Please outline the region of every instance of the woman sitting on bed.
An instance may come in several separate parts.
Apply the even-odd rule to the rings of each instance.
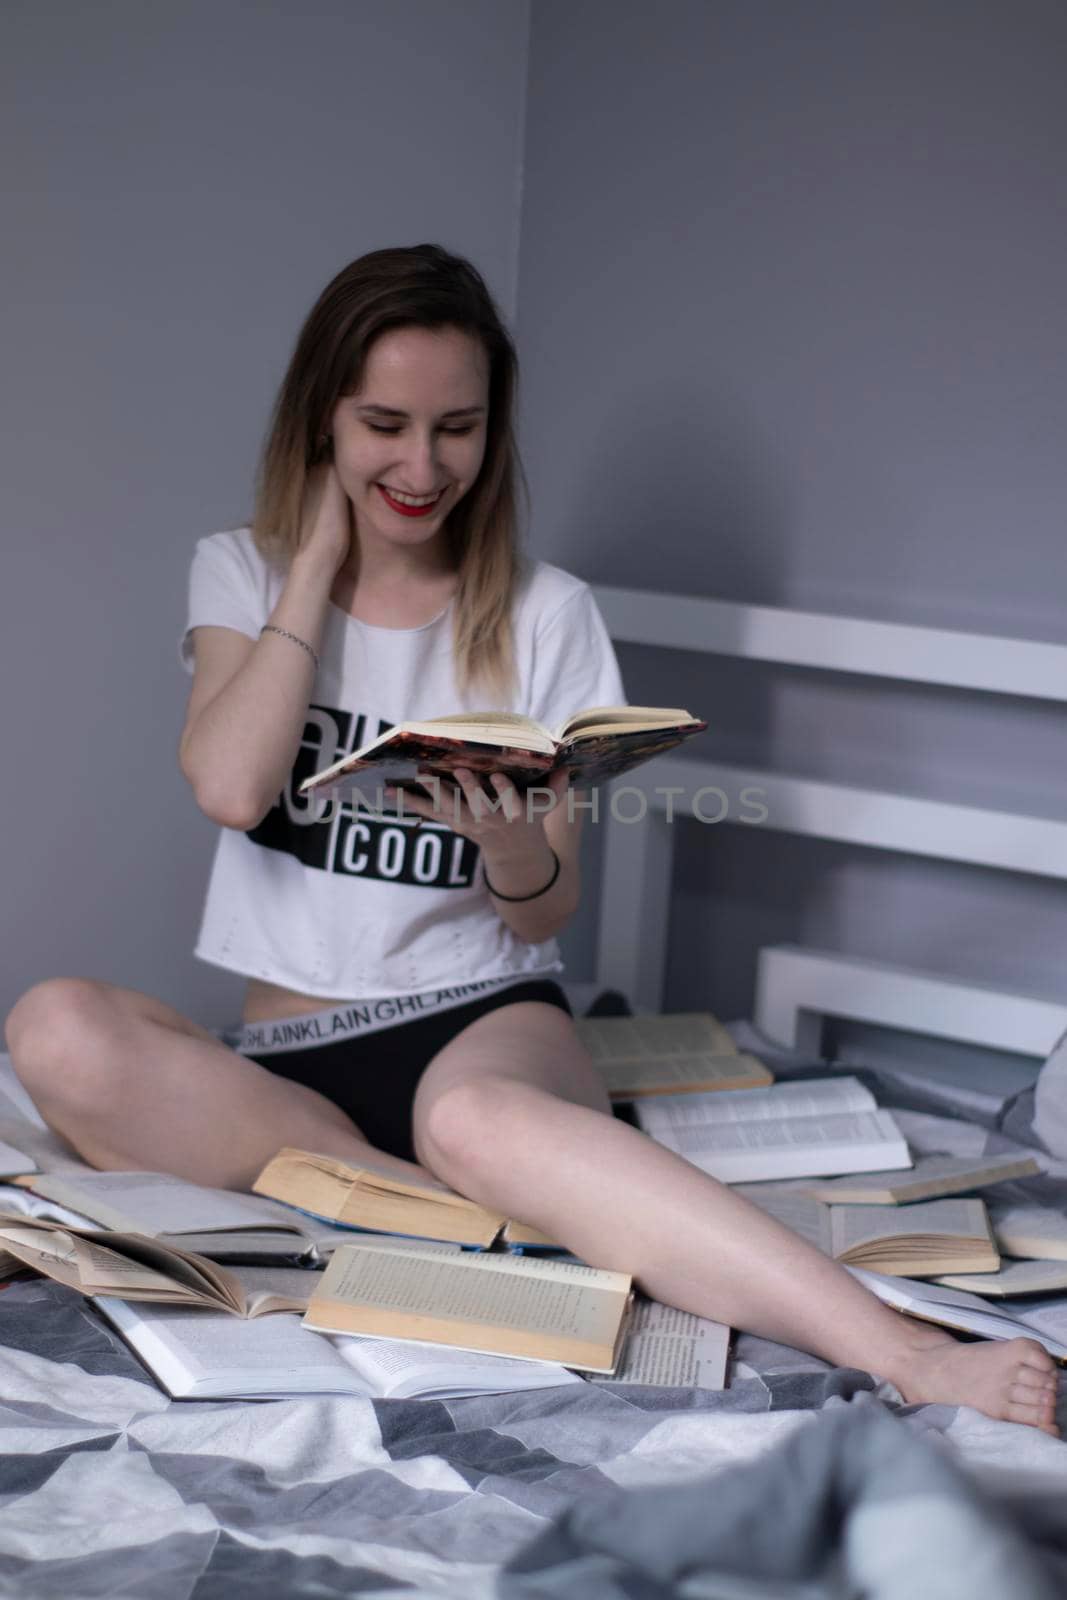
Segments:
[[[959,1403],[1055,1433],[1051,1358],[1034,1340],[969,1344],[887,1309],[840,1267],[736,1194],[616,1118],[553,974],[561,969],[555,937],[578,907],[581,805],[531,816],[502,774],[491,780],[505,807],[490,810],[468,771],[424,797],[392,801],[397,817],[350,804],[326,821],[296,794],[300,780],[399,721],[497,705],[555,725],[576,709],[625,701],[611,644],[587,585],[554,565],[521,559],[516,541],[515,351],[479,274],[435,245],[375,252],[348,265],[323,292],[303,327],[277,401],[260,474],[254,526],[201,539],[193,561],[183,661],[194,675],[179,760],[200,807],[221,829],[196,953],[248,978],[242,1026],[224,1040],[153,997],[100,983],[57,978],[22,996],[6,1024],[14,1065],[49,1123],[98,1168],[166,1170],[203,1184],[245,1189],[279,1146],[292,1145],[443,1181],[479,1203],[533,1224],[593,1264],[628,1272],[656,1299],[890,1379],[908,1400]]]

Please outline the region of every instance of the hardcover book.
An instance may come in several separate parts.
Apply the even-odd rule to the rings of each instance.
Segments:
[[[371,773],[375,787],[416,788],[416,775],[423,771],[444,778],[461,766],[485,777],[495,771],[504,772],[521,792],[544,781],[552,773],[566,768],[571,786],[592,786],[624,773],[706,730],[708,723],[679,708],[626,706],[589,708],[573,714],[554,732],[533,719],[514,713],[495,711],[473,712],[399,724],[304,781],[298,789],[301,796],[343,794],[360,787],[359,778]],[[366,792],[371,793],[371,780],[365,777]]]

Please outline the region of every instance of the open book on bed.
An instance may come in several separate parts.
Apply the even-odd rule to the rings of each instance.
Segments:
[[[620,706],[587,708],[572,714],[554,731],[528,717],[504,711],[465,712],[429,720],[401,722],[301,783],[300,794],[326,796],[358,786],[358,776],[372,770],[375,785],[411,786],[420,770],[444,776],[462,766],[486,777],[495,770],[505,773],[522,792],[565,767],[574,786],[595,784],[616,777],[707,729],[707,723],[680,708]]]
[[[908,1146],[890,1113],[879,1109],[869,1090],[852,1076],[838,1078],[799,1080],[769,1086],[709,1093],[663,1094],[635,1100],[635,1113],[639,1126],[651,1137],[726,1184],[906,1168],[912,1166]]]

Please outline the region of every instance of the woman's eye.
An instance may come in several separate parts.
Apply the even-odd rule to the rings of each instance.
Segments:
[[[367,427],[376,433],[394,435],[402,431],[397,427],[375,424],[368,421]],[[473,424],[458,427],[441,429],[440,431],[451,436],[462,436],[469,435],[473,430]]]

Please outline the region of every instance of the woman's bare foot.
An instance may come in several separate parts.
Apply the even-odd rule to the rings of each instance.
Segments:
[[[995,1419],[1028,1424],[1057,1438],[1061,1435],[1055,1420],[1057,1379],[1054,1361],[1041,1344],[1028,1338],[961,1343],[950,1336],[911,1350],[896,1374],[887,1374],[909,1403],[944,1403],[970,1406]]]

